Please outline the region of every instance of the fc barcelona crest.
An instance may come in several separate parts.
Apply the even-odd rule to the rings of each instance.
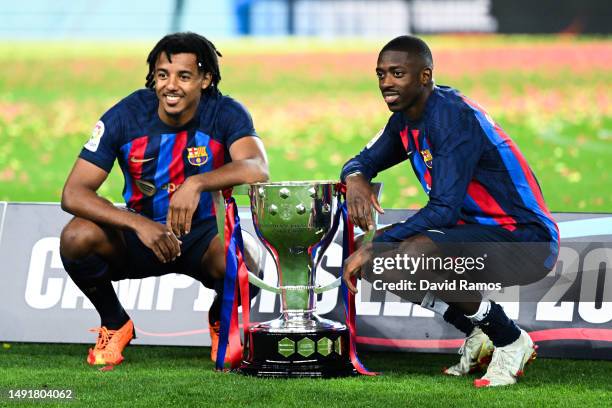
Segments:
[[[429,149],[424,149],[426,150],[421,150],[421,154],[425,163],[428,168],[432,168],[432,166],[433,158]]]
[[[188,155],[187,156],[189,163],[195,166],[201,166],[207,163],[209,157],[205,146],[199,146],[197,147],[191,147],[187,148]]]

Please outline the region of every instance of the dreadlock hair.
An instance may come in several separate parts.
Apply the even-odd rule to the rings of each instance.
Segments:
[[[191,32],[180,32],[167,35],[160,40],[151,51],[148,56],[146,61],[149,67],[145,85],[148,89],[154,89],[155,85],[155,64],[161,53],[164,52],[170,63],[172,54],[187,53],[195,53],[199,72],[204,73],[210,73],[212,77],[211,85],[203,91],[205,95],[220,95],[218,85],[221,80],[221,76],[217,57],[222,57],[222,54],[218,51],[213,43],[201,35]]]
[[[431,51],[427,44],[421,39],[417,37],[408,35],[404,35],[395,38],[385,45],[380,52],[380,54],[386,51],[402,51],[407,53],[412,56],[416,56],[423,63],[423,67],[429,67],[433,69],[433,59]]]

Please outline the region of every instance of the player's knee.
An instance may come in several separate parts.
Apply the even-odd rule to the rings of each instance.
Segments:
[[[96,247],[104,237],[103,230],[93,222],[81,218],[75,217],[66,225],[62,231],[60,239],[60,251],[63,256],[72,259],[81,259],[93,253]]]

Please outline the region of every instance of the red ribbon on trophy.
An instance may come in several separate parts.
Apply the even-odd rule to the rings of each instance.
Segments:
[[[226,268],[221,314],[219,343],[215,368],[219,370],[224,370],[224,362],[228,344],[229,344],[230,369],[237,369],[242,361],[242,347],[238,319],[238,300],[240,295],[242,310],[242,320],[245,339],[247,335],[250,322],[250,299],[249,292],[248,271],[244,261],[244,248],[237,206],[234,198],[230,196],[225,199],[226,209],[224,234],[225,238]]]

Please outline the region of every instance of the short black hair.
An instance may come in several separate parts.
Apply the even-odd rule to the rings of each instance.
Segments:
[[[213,43],[201,35],[191,32],[180,32],[167,35],[160,40],[151,51],[146,60],[149,67],[145,85],[148,89],[154,89],[155,85],[155,64],[161,53],[164,53],[171,63],[171,55],[182,53],[191,53],[196,55],[198,70],[203,73],[210,73],[212,77],[211,85],[204,91],[205,94],[214,95],[221,94],[217,86],[221,80],[218,58],[222,56]]]
[[[424,65],[433,68],[433,59],[431,51],[427,44],[421,39],[415,36],[408,35],[404,35],[395,38],[386,44],[382,49],[379,54],[381,54],[386,51],[402,51],[407,53],[412,56],[416,56],[421,59]]]

